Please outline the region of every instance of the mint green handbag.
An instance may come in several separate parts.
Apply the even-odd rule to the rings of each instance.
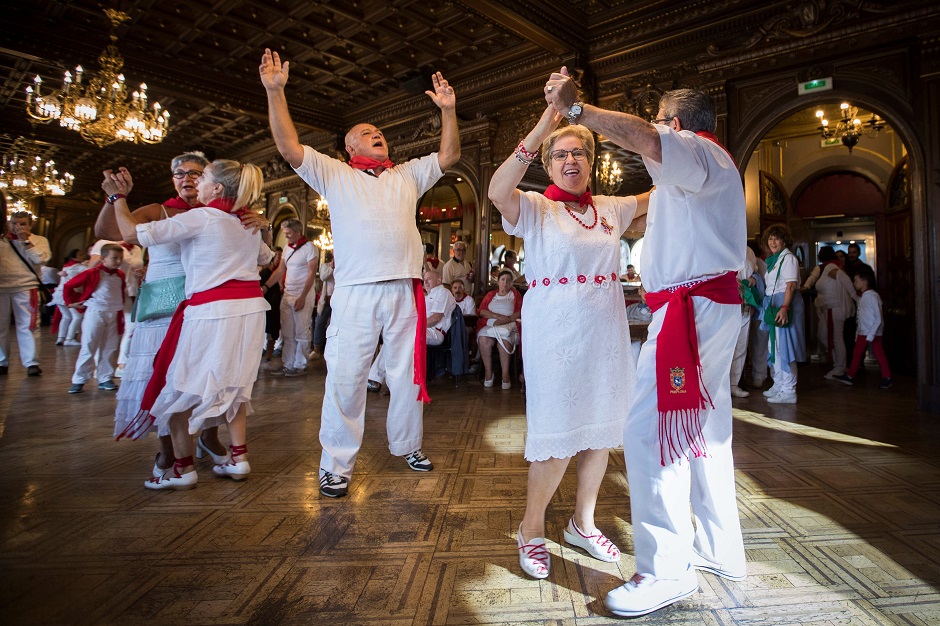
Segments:
[[[153,281],[145,281],[140,286],[132,313],[132,319],[135,323],[159,318],[172,316],[180,302],[185,299],[185,275]]]

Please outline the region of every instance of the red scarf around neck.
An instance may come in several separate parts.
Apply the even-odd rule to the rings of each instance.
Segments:
[[[175,209],[182,211],[186,211],[194,207],[191,205],[181,197],[177,196],[166,201],[161,204],[165,207]]]
[[[580,196],[576,196],[560,188],[554,184],[550,184],[546,189],[543,195],[547,198],[554,201],[571,202],[578,202],[580,207],[589,206],[593,206],[592,196],[589,188],[585,193]]]
[[[355,169],[364,170],[373,170],[379,167],[389,169],[395,166],[394,162],[387,158],[383,161],[361,156],[353,156],[348,163],[349,166]]]
[[[134,245],[121,241],[123,242],[119,242],[122,247],[129,252],[134,250]]]
[[[700,415],[701,410],[713,404],[702,379],[703,374],[699,354],[692,296],[701,296],[720,304],[742,304],[735,272],[729,272],[710,280],[678,288],[673,291],[665,290],[646,293],[647,304],[653,312],[668,304],[661,329],[657,336],[655,359],[661,464],[666,467],[667,452],[670,463],[683,457],[688,458],[687,449],[696,457],[707,456]]]
[[[301,247],[305,244],[306,244],[308,240],[305,237],[301,236],[297,242],[293,244],[289,243],[288,242],[288,246],[292,249],[297,249]]]
[[[720,143],[720,142],[715,134],[708,131],[696,131],[695,134],[711,141],[720,147],[725,151],[732,160],[734,164],[734,159],[731,154],[724,145]]]

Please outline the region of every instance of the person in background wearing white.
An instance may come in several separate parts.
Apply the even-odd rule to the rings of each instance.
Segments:
[[[749,397],[749,393],[741,388],[739,384],[744,368],[747,353],[753,307],[742,302],[741,311],[741,324],[733,355],[730,378],[731,384],[731,396],[740,398]],[[745,265],[738,271],[737,278],[740,285],[738,289],[742,291],[756,285],[756,279],[752,276],[757,270],[756,258],[752,250],[747,247]]]
[[[84,307],[82,329],[81,349],[77,359],[68,394],[82,393],[84,384],[95,374],[99,390],[114,391],[118,389],[112,380],[115,366],[115,359],[124,329],[124,302],[126,298],[126,278],[121,268],[124,250],[120,245],[108,243],[98,249],[98,263],[95,267],[80,273],[65,284],[63,292],[64,302],[70,307]]]
[[[4,220],[0,238],[0,376],[8,374],[10,347],[10,317],[13,317],[21,361],[27,371],[27,376],[40,376],[42,371],[39,365],[36,332],[39,326],[39,268],[50,260],[51,256],[48,239],[31,233],[32,215],[27,212],[14,212],[7,223],[6,202],[4,194],[0,194],[0,207],[3,211]]]
[[[804,312],[802,296],[799,291],[799,261],[790,249],[793,243],[791,232],[785,224],[773,224],[766,229],[764,237],[771,254],[766,260],[767,272],[764,278],[766,286],[765,299],[765,311],[769,305],[777,311],[772,325],[767,323],[767,315],[762,326],[769,330],[769,362],[774,385],[763,394],[771,404],[797,404],[797,362],[805,360]]]
[[[439,72],[432,76],[433,90],[425,92],[441,111],[440,151],[396,165],[389,158],[389,147],[382,132],[372,124],[362,123],[354,125],[345,137],[348,164],[301,144],[289,113],[285,91],[290,63],[282,64],[278,54],[265,50],[259,70],[268,101],[271,130],[278,150],[299,176],[329,203],[337,266],[334,273],[336,288],[331,302],[334,314],[328,330],[325,357],[328,367],[321,416],[320,493],[328,497],[346,496],[364,430],[368,371],[380,333],[387,351],[388,379],[391,395],[386,422],[391,455],[401,456],[413,471],[432,471],[433,465],[420,449],[423,438],[423,401],[429,401],[422,369],[425,337],[421,327],[426,318],[418,312],[424,303],[419,272],[423,262],[421,239],[415,220],[415,207],[420,199],[461,156],[454,90]]]
[[[53,293],[51,304],[56,306],[57,310],[53,317],[52,329],[57,335],[56,346],[81,346],[81,342],[77,340],[83,317],[77,309],[66,306],[63,295],[64,287],[69,280],[87,269],[88,253],[79,249],[73,249],[66,258],[62,270],[57,273],[60,277],[58,284]]]
[[[313,346],[309,356],[312,360],[322,358],[326,342],[326,331],[331,319],[332,312],[331,301],[335,287],[335,281],[333,277],[334,269],[334,259],[332,250],[327,250],[324,255],[324,261],[321,265],[319,271],[322,288],[321,294],[317,305],[313,339]]]
[[[282,340],[282,357],[283,369],[279,372],[288,377],[301,376],[306,373],[307,355],[311,341],[311,329],[315,299],[310,293],[317,276],[319,261],[319,250],[303,236],[303,224],[297,219],[289,219],[282,224],[281,229],[288,241],[288,249],[282,255],[280,264],[262,286],[262,291],[265,292],[284,278],[284,287],[280,303],[280,329]]]
[[[453,280],[450,286],[452,294],[457,305],[465,317],[470,316],[476,316],[477,313],[474,300],[471,296],[467,295],[468,287],[466,280],[462,278],[458,278]]]
[[[449,288],[456,279],[463,278],[467,279],[467,285],[470,285],[473,277],[473,268],[472,263],[465,259],[467,251],[467,243],[463,241],[458,241],[453,244],[453,257],[444,264],[442,272],[442,278],[443,284]]]
[[[883,306],[880,295],[874,290],[875,278],[873,270],[867,266],[858,270],[853,281],[855,287],[861,294],[858,305],[857,322],[857,336],[851,365],[845,374],[834,378],[845,384],[852,385],[858,371],[862,366],[865,353],[869,344],[877,360],[881,371],[881,380],[879,385],[880,389],[890,389],[893,385],[891,371],[882,345],[882,335],[884,327]]]
[[[854,315],[858,295],[851,279],[841,268],[834,250],[831,246],[825,246],[819,249],[818,258],[821,265],[820,275],[815,284],[817,295],[815,304],[818,318],[817,343],[833,367],[823,376],[827,379],[833,379],[846,373],[846,347],[844,339],[843,330],[845,320]]]

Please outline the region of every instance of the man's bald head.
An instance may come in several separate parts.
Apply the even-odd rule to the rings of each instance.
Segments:
[[[364,123],[353,126],[345,136],[345,147],[350,157],[359,156],[383,161],[388,158],[388,147],[383,134],[378,128],[371,124]]]

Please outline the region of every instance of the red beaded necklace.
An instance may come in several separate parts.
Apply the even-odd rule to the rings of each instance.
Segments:
[[[590,230],[594,228],[597,224],[598,220],[598,214],[596,208],[593,204],[589,205],[594,212],[594,219],[593,223],[589,226],[580,220],[576,212],[574,211],[565,203],[565,207],[570,216],[574,219],[584,228]]]

